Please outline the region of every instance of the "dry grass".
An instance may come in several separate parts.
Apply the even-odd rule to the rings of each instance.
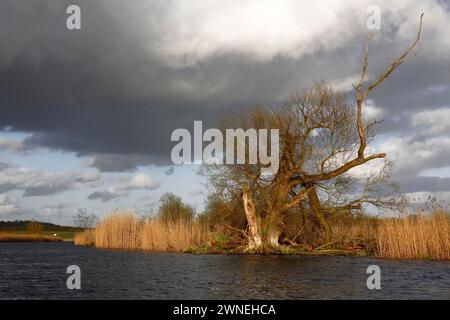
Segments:
[[[209,241],[212,237],[207,224],[200,220],[195,219],[191,221],[181,219],[173,222],[165,222],[157,218],[152,218],[142,219],[131,212],[117,212],[109,215],[102,219],[94,230],[89,230],[76,234],[75,239],[75,245],[94,245],[99,248],[131,249],[157,251],[183,251],[189,248],[200,246]]]
[[[445,259],[450,259],[450,216],[442,210],[431,214],[420,213],[400,218],[396,218],[382,219],[378,227],[377,237],[378,255],[381,257],[407,259],[422,258]]]
[[[357,218],[339,218],[331,221],[333,232],[333,246],[348,248],[363,247],[369,253],[388,258],[412,259],[421,258],[450,259],[450,216],[442,210],[431,214],[420,213],[396,218],[381,218],[364,216]],[[195,219],[191,221],[181,219],[173,222],[165,222],[157,218],[149,218],[143,219],[131,212],[117,212],[103,218],[95,229],[76,234],[74,242],[78,245],[93,245],[100,248],[134,249],[156,251],[176,251],[180,252],[190,248],[200,247],[212,241],[214,236],[203,219]]]
[[[333,247],[340,249],[349,249],[360,248],[365,250],[366,254],[374,254],[377,250],[377,245],[376,241],[377,233],[377,227],[381,219],[364,215],[359,217],[351,217],[332,219],[330,225],[332,229],[332,235]]]
[[[140,232],[141,224],[138,217],[133,212],[116,212],[102,219],[95,229],[95,245],[100,248],[134,249],[140,248]]]
[[[403,214],[399,217],[395,218],[383,218],[364,216],[358,218],[346,217],[338,217],[330,221],[332,225],[334,246],[346,248],[364,247],[369,254],[375,254],[380,257],[388,258],[409,259],[450,259],[450,215],[441,210],[438,210],[432,213],[427,213],[420,212],[413,214]]]
[[[90,246],[95,244],[95,230],[91,229],[89,229],[84,231],[75,233],[74,238],[75,245],[84,246]]]
[[[183,251],[192,247],[200,246],[211,240],[212,236],[209,230],[208,225],[200,220],[189,221],[183,220],[178,220],[174,222],[164,222],[159,219],[148,219],[142,224],[141,235],[141,248],[145,250],[158,251]]]
[[[377,227],[381,219],[377,217],[362,216],[360,217],[354,217],[340,218],[334,219],[329,223],[332,229],[333,241],[344,242],[350,240],[361,240],[368,241],[366,240],[375,241],[377,234]]]
[[[2,233],[4,232],[0,233],[0,242],[56,242],[63,241],[63,239],[59,237],[50,236],[46,236],[41,234],[37,234],[17,233]]]

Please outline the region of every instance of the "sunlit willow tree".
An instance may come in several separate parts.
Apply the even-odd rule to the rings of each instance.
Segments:
[[[223,132],[226,128],[258,129],[279,128],[279,170],[273,175],[261,175],[261,164],[227,165],[207,166],[211,184],[214,188],[216,197],[223,197],[229,204],[223,208],[224,213],[239,201],[243,206],[247,220],[247,227],[244,231],[248,240],[248,250],[259,251],[270,250],[279,245],[280,238],[286,226],[285,217],[294,213],[303,221],[303,227],[316,238],[309,241],[319,244],[328,242],[332,232],[328,222],[329,218],[343,211],[353,213],[361,212],[367,205],[382,207],[395,206],[394,184],[389,180],[390,166],[385,153],[372,153],[367,146],[374,139],[376,128],[380,121],[365,118],[363,112],[364,103],[370,92],[386,80],[397,67],[406,61],[412,51],[420,41],[422,29],[422,13],[416,38],[410,46],[398,56],[374,82],[367,84],[366,79],[369,51],[369,39],[367,42],[359,82],[354,88],[356,92],[356,101],[343,93],[335,91],[326,83],[319,83],[310,89],[298,90],[279,106],[273,107],[259,107],[236,116],[229,116],[220,123]],[[366,166],[363,177],[351,173],[350,170],[376,159],[383,159],[381,169],[369,170]],[[244,139],[247,155],[248,160],[248,139]]]

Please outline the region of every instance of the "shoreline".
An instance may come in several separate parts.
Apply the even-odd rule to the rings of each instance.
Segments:
[[[394,261],[422,261],[445,262],[450,262],[450,259],[442,259],[430,257],[402,258],[384,257],[374,254],[367,253],[367,251],[359,249],[352,250],[330,249],[308,252],[299,251],[295,252],[286,252],[276,251],[259,253],[238,251],[218,251],[220,250],[206,252],[198,250],[198,251],[189,249],[181,251],[162,251],[138,249],[120,248],[103,248],[92,245],[74,245],[78,247],[88,247],[99,250],[113,251],[132,252],[167,254],[179,254],[202,255],[232,255],[255,256],[305,256],[328,257],[353,257],[370,258]]]
[[[18,242],[63,242],[64,240],[63,238],[59,237],[52,236],[39,234],[34,234],[14,233],[0,233],[0,243],[5,242],[3,243]]]
[[[341,249],[329,249],[314,251],[281,251],[264,252],[260,253],[237,251],[225,251],[215,250],[207,251],[188,249],[181,251],[162,251],[138,249],[120,248],[105,248],[97,247],[94,245],[76,245],[74,239],[63,239],[46,236],[42,236],[36,240],[28,240],[23,238],[19,240],[17,238],[13,240],[2,240],[0,237],[0,243],[67,243],[72,242],[77,247],[89,247],[98,250],[130,252],[155,253],[162,254],[179,254],[202,255],[234,255],[257,256],[304,256],[327,257],[352,257],[371,258],[392,261],[422,261],[445,262],[450,263],[450,259],[442,259],[430,257],[403,258],[385,257],[369,253],[365,250],[361,249],[353,249],[349,250]],[[293,249],[288,247],[285,249]]]

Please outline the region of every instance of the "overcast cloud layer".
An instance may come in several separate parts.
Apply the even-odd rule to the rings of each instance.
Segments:
[[[282,101],[294,88],[309,86],[318,81],[327,80],[339,89],[351,92],[359,71],[366,37],[366,9],[371,5],[379,5],[382,11],[381,30],[375,31],[370,50],[368,76],[373,78],[410,43],[416,34],[420,12],[425,12],[423,40],[414,56],[370,96],[368,111],[384,116],[377,148],[383,149],[396,164],[394,176],[404,192],[425,194],[430,191],[450,198],[450,10],[447,2],[435,0],[375,1],[167,1],[108,0],[76,1],[82,11],[82,31],[66,30],[66,7],[74,1],[49,1],[0,0],[0,129],[0,152],[27,158],[42,149],[52,152],[73,152],[83,164],[79,170],[55,173],[27,168],[0,160],[0,218],[17,217],[23,197],[56,196],[67,191],[86,189],[85,207],[98,202],[106,203],[129,196],[137,189],[157,190],[162,184],[139,170],[147,166],[163,166],[168,178],[173,172],[170,161],[170,132],[179,127],[192,128],[193,120],[204,120],[204,126],[213,125],[220,115],[264,103],[268,105]],[[64,213],[64,204],[38,204],[52,212]],[[6,133],[23,133],[24,139],[9,139]],[[121,177],[108,177],[104,173],[116,173]]]

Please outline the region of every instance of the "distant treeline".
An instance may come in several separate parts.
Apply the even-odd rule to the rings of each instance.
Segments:
[[[0,221],[0,231],[27,231],[27,228],[31,221],[32,220],[17,220],[15,221]],[[63,226],[51,223],[45,222],[39,222],[43,227],[42,231],[65,231],[78,232],[83,230],[82,228],[67,226]]]

